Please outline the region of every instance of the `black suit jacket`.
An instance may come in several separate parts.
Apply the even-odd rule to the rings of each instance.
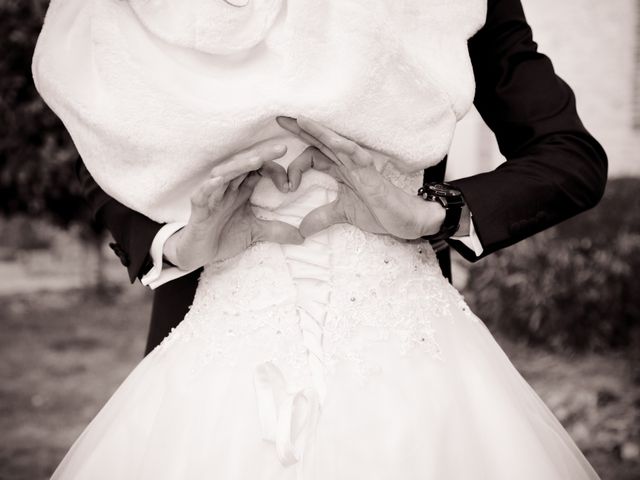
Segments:
[[[472,213],[475,228],[484,249],[483,256],[521,240],[596,205],[603,193],[607,175],[607,157],[601,146],[585,129],[577,113],[574,94],[569,86],[555,74],[551,61],[537,50],[530,27],[525,18],[520,0],[488,0],[487,22],[469,41],[469,50],[476,81],[475,107],[496,136],[501,152],[509,160],[493,171],[450,182],[461,190]],[[78,162],[78,174],[88,201],[97,219],[105,224],[116,240],[112,246],[127,268],[132,282],[143,275],[150,266],[149,247],[161,225],[122,205],[104,193],[90,176],[83,164]],[[156,288],[147,351],[153,349],[184,316],[193,299],[200,270]],[[444,177],[445,161],[425,172],[425,179],[438,180]],[[451,239],[450,245],[472,262],[478,258],[460,242]],[[440,260],[446,274],[449,256],[445,253]]]

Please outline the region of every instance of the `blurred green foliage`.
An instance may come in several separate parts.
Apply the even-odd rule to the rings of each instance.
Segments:
[[[640,319],[640,179],[625,178],[610,180],[603,200],[596,208],[514,246],[489,256],[471,267],[470,276],[465,295],[476,312],[490,327],[513,338],[524,339],[531,344],[545,345],[555,350],[568,349],[574,350],[601,349],[626,346],[637,340]]]
[[[31,72],[31,59],[48,4],[48,0],[0,0],[0,50],[2,57],[0,64],[0,173],[0,213],[9,216],[21,213],[50,220],[65,227],[75,222],[89,228],[90,222],[89,214],[80,193],[79,183],[75,177],[74,166],[77,155],[74,145],[61,122],[43,102],[34,87]]]

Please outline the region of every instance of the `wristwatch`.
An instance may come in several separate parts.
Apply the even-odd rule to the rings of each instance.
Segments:
[[[441,240],[446,239],[454,235],[459,228],[462,210],[465,205],[464,199],[460,190],[447,183],[441,182],[431,182],[423,185],[419,190],[417,194],[427,201],[432,201],[440,203],[446,210],[445,218],[439,232],[432,235],[421,237],[428,240]]]

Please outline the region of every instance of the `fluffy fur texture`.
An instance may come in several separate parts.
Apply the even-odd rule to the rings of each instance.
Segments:
[[[438,162],[447,153],[456,123],[470,107],[475,90],[466,41],[485,22],[486,2],[482,0],[250,0],[248,6],[238,8],[220,0],[52,0],[33,59],[33,72],[38,91],[65,124],[91,174],[106,192],[126,205],[158,221],[182,221],[189,216],[189,196],[217,162],[259,140],[279,141],[291,147],[284,164],[305,148],[274,122],[277,115],[306,115],[372,149],[384,152],[399,171],[412,173]]]

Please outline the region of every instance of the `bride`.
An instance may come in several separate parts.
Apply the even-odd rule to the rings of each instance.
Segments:
[[[434,251],[421,237],[437,234],[448,214],[441,205],[414,194],[422,184],[422,171],[445,157],[456,123],[471,106],[475,86],[466,41],[485,23],[486,3],[480,0],[331,1],[291,0],[52,0],[32,63],[37,89],[64,122],[93,177],[109,195],[156,221],[190,226],[165,244],[165,258],[189,271],[204,238],[218,240],[209,252],[192,306],[183,321],[130,374],[75,443],[54,474],[54,479],[428,479],[598,479],[596,474],[557,420],[515,369],[485,327],[441,274]]]

